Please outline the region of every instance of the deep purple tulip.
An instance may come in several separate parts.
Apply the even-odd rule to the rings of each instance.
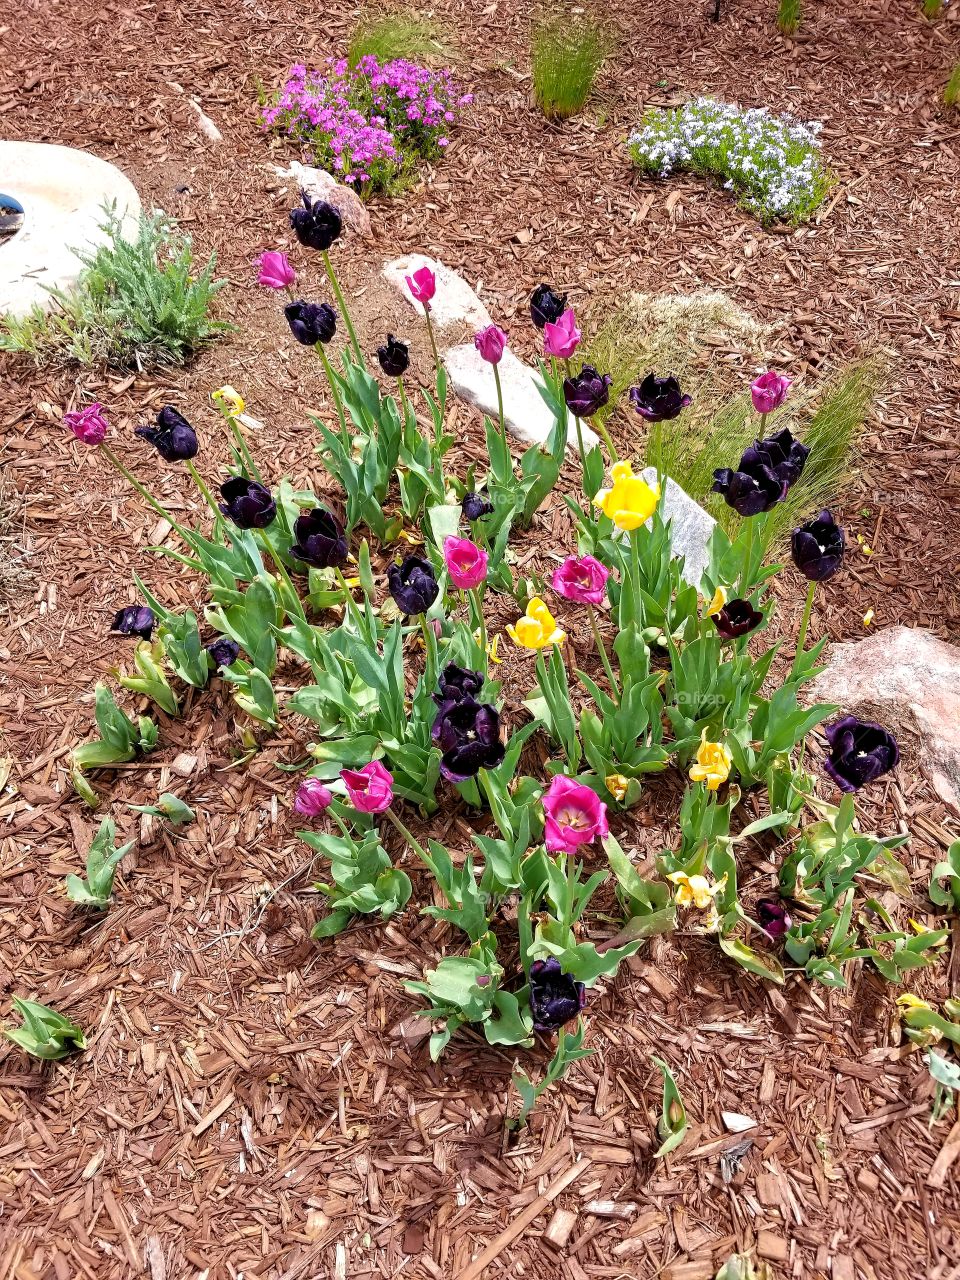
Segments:
[[[295,544],[289,549],[291,557],[309,566],[320,568],[341,567],[346,561],[348,553],[348,542],[341,525],[327,509],[318,506],[298,517],[294,524]]]
[[[823,509],[816,519],[793,531],[791,543],[792,558],[796,566],[808,580],[817,582],[826,580],[835,574],[842,566],[845,547],[845,537],[843,529],[837,525],[831,513]]]
[[[240,647],[237,643],[228,637],[219,637],[217,640],[206,646],[206,651],[210,656],[217,668],[221,669],[231,666],[239,658]]]
[[[562,973],[560,962],[554,956],[544,960],[536,960],[531,964],[529,974],[529,999],[534,1031],[549,1032],[558,1030],[578,1015],[584,1007],[586,999],[584,983],[575,981],[572,975]]]
[[[679,381],[672,375],[660,379],[650,372],[642,381],[638,387],[630,388],[629,399],[636,412],[650,422],[658,422],[677,418],[683,409],[692,403],[692,396],[682,393]]]
[[[580,418],[589,418],[607,404],[609,399],[609,389],[613,378],[609,375],[600,375],[593,366],[585,364],[579,373],[564,380],[563,389],[566,406],[571,413]]]
[[[284,308],[284,314],[294,338],[301,344],[314,346],[318,343],[326,344],[331,341],[336,332],[337,314],[333,307],[327,303],[317,304],[299,300],[288,303]]]
[[[765,898],[757,901],[755,908],[755,917],[757,922],[772,941],[777,941],[783,938],[792,926],[792,918],[781,899],[777,898]]]
[[[379,347],[376,354],[382,370],[388,377],[399,378],[405,373],[409,366],[408,345],[395,338],[393,334],[388,334],[386,343]]]
[[[460,667],[449,662],[444,668],[438,683],[438,692],[431,695],[438,708],[438,718],[445,710],[468,698],[475,698],[480,692],[484,683],[484,673]]]
[[[450,782],[460,782],[476,776],[481,768],[493,769],[502,762],[506,751],[500,737],[499,715],[494,705],[477,703],[473,697],[467,695],[457,702],[439,707],[432,731],[433,740],[443,753],[440,763],[440,773]]]
[[[475,492],[470,492],[465,495],[462,502],[462,510],[464,517],[472,523],[494,512],[494,504],[487,501]]]
[[[729,601],[716,613],[710,616],[720,636],[726,640],[732,640],[750,633],[763,621],[763,614],[752,606],[748,600],[738,598]]]
[[[758,466],[766,466],[790,489],[800,477],[810,452],[809,448],[793,438],[789,429],[785,428],[763,440],[758,440],[744,452],[738,470],[749,474]]]
[[[878,724],[860,720],[853,716],[847,716],[826,727],[824,731],[831,750],[823,765],[826,771],[843,792],[854,792],[893,769],[899,762],[899,747],[891,733]]]
[[[547,323],[555,324],[560,318],[566,309],[568,294],[557,294],[550,285],[545,283],[537,286],[530,297],[530,312],[533,323],[539,330],[543,330]]]
[[[149,607],[134,605],[125,608],[117,612],[110,629],[112,632],[130,636],[135,636],[150,641],[156,621],[154,613]]]
[[[171,406],[165,406],[158,413],[155,426],[144,426],[136,429],[134,434],[154,445],[164,461],[171,462],[190,460],[197,455],[199,446],[196,432],[189,422]]]
[[[408,556],[401,565],[391,564],[388,569],[389,590],[400,611],[408,617],[426,613],[439,595],[439,589],[434,570],[429,561],[417,556]]]
[[[261,483],[242,477],[233,477],[220,485],[220,493],[224,500],[220,505],[220,511],[241,529],[265,528],[273,522],[277,513],[276,504],[269,489]]]
[[[313,202],[306,193],[302,192],[303,205],[292,210],[289,216],[290,223],[301,245],[320,251],[327,251],[342,233],[342,220],[338,211],[329,202],[318,200]]]

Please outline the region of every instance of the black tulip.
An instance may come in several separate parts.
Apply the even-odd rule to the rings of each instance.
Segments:
[[[439,707],[432,731],[433,740],[441,750],[440,772],[449,782],[459,782],[475,777],[481,768],[494,768],[502,762],[506,751],[500,737],[499,715],[494,705],[477,703],[472,696],[465,696],[460,701]]]
[[[744,465],[743,459],[737,471],[730,468],[715,469],[712,491],[722,494],[726,503],[743,517],[750,517],[769,511],[783,499],[787,491],[787,485],[766,465],[758,463],[749,471],[741,469]]]
[[[273,522],[277,513],[276,504],[269,489],[261,483],[242,477],[234,477],[220,485],[220,493],[224,500],[220,505],[220,511],[241,529],[265,528]]]
[[[566,309],[567,293],[557,294],[550,285],[545,283],[537,286],[530,297],[530,312],[533,323],[539,330],[543,330],[547,323],[556,323]]]
[[[710,615],[718,632],[723,639],[732,640],[752,632],[763,620],[763,614],[752,606],[748,600],[738,598],[729,601],[716,613]]]
[[[843,792],[854,792],[893,769],[899,762],[899,750],[897,742],[891,733],[878,724],[860,720],[853,716],[845,716],[824,730],[831,751],[824,763],[825,770]]]
[[[156,620],[153,611],[149,607],[133,605],[125,608],[117,612],[110,629],[112,632],[140,637],[145,640],[150,641]]]
[[[631,388],[629,398],[636,412],[650,422],[658,422],[675,419],[692,401],[692,396],[682,393],[679,382],[675,376],[670,375],[665,378],[658,378],[652,372],[644,378],[638,387]]]
[[[306,192],[302,192],[302,207],[298,207],[289,212],[290,223],[300,243],[306,247],[326,252],[342,233],[342,220],[340,214],[330,203],[320,200],[312,201]]]
[[[454,705],[469,697],[477,696],[484,685],[484,674],[480,672],[461,667],[453,663],[448,663],[444,668],[438,681],[438,692],[431,695],[439,709]]]
[[[494,512],[494,505],[473,491],[465,495],[462,502],[462,512],[467,521],[474,522]]]
[[[800,477],[810,452],[809,448],[793,438],[789,429],[785,428],[763,440],[758,440],[744,452],[738,470],[750,472],[757,466],[766,467],[790,489]]]
[[[427,560],[417,556],[408,556],[401,565],[391,564],[388,569],[389,590],[400,611],[408,617],[427,612],[438,596],[439,588],[433,567]]]
[[[792,532],[791,549],[793,562],[808,580],[817,582],[826,580],[834,575],[842,566],[845,547],[845,537],[843,529],[837,525],[831,513],[823,509],[816,519]]]
[[[409,366],[408,345],[395,338],[393,334],[388,334],[386,343],[379,347],[376,354],[382,370],[388,377],[399,378],[405,373]]]
[[[298,300],[288,303],[284,308],[284,313],[293,336],[301,344],[314,346],[318,343],[326,344],[332,340],[336,331],[337,313],[329,303],[316,304]]]
[[[529,998],[534,1030],[542,1032],[551,1032],[559,1029],[578,1015],[585,1005],[585,986],[570,975],[562,972],[560,963],[554,956],[544,960],[536,960],[531,964],[529,974]]]
[[[171,462],[190,460],[197,455],[199,446],[195,430],[185,418],[170,406],[166,406],[158,412],[155,426],[144,426],[136,429],[134,434],[154,445],[164,461]]]
[[[210,656],[215,666],[219,669],[231,666],[238,658],[240,651],[240,646],[233,640],[227,637],[221,637],[206,647],[206,651]]]
[[[600,375],[593,366],[584,365],[579,373],[564,380],[563,389],[566,406],[572,414],[580,418],[589,418],[607,404],[609,399],[609,389],[613,378],[609,375]]]
[[[756,921],[771,940],[776,941],[782,939],[792,926],[792,918],[782,900],[778,898],[764,898],[757,902],[754,909]]]
[[[317,568],[341,567],[346,561],[348,553],[348,543],[343,528],[331,513],[323,507],[316,507],[298,517],[293,525],[295,542],[288,553],[295,559],[309,566]]]

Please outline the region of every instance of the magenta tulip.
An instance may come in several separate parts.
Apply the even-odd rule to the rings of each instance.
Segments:
[[[609,571],[601,562],[592,556],[586,555],[581,557],[569,556],[554,573],[552,579],[552,588],[559,595],[569,600],[584,604],[599,605],[603,603]]]
[[[608,835],[609,830],[606,815],[606,806],[590,788],[562,775],[555,775],[542,799],[545,821],[545,843],[548,852],[574,853],[580,845]]]
[[[329,807],[333,799],[332,793],[318,778],[307,778],[300,784],[294,802],[294,810],[298,813],[311,817],[317,816]]]
[[[296,273],[284,252],[274,251],[267,251],[262,254],[259,260],[259,271],[257,282],[260,286],[276,290],[286,289],[292,286],[297,278]]]
[[[100,404],[95,402],[84,409],[64,414],[63,424],[70,429],[79,441],[89,446],[98,446],[103,443],[109,428],[107,419]]]
[[[756,411],[761,414],[768,414],[781,406],[785,400],[792,381],[789,377],[779,374],[774,370],[770,369],[755,380],[751,386],[751,392],[753,404]]]
[[[474,338],[474,344],[484,361],[493,365],[498,365],[502,358],[507,345],[508,335],[495,324],[491,324],[477,333]]]
[[[582,338],[582,331],[577,327],[574,310],[567,308],[556,323],[547,323],[544,327],[544,347],[547,355],[561,359],[568,359],[573,355]]]
[[[359,770],[343,769],[340,776],[344,783],[350,803],[358,811],[364,813],[380,813],[389,808],[393,798],[393,777],[380,761],[372,761]]]
[[[478,546],[469,539],[456,536],[449,536],[444,540],[443,549],[444,559],[448,574],[455,587],[461,590],[471,590],[485,582],[488,565],[488,552]]]
[[[428,266],[423,266],[411,275],[405,277],[410,292],[414,299],[422,304],[425,311],[430,311],[430,303],[436,293],[436,278],[434,273]]]

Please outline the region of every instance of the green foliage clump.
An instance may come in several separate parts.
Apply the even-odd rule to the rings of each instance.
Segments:
[[[0,317],[0,350],[25,353],[40,363],[56,360],[84,365],[103,363],[116,367],[142,369],[150,366],[185,363],[197,350],[232,327],[210,317],[211,303],[226,281],[214,279],[215,255],[197,272],[191,239],[178,231],[175,222],[159,211],[141,215],[134,239],[125,238],[122,221],[110,207],[101,226],[107,240],[100,247],[77,253],[84,267],[73,290],[53,290],[54,309],[47,313],[38,305],[24,318]]]
[[[382,63],[401,58],[417,62],[434,58],[450,59],[450,44],[441,35],[437,23],[425,16],[412,12],[387,14],[379,16],[368,14],[361,17],[349,46],[348,63],[355,68],[363,57],[372,56]]]
[[[954,69],[949,80],[944,93],[944,103],[949,107],[954,107],[960,104],[960,62]]]
[[[611,48],[610,34],[589,15],[558,12],[543,18],[534,25],[531,36],[531,63],[535,100],[548,118],[554,120],[567,119],[581,110],[590,95],[597,75]]]
[[[776,21],[777,28],[782,34],[790,36],[795,35],[799,27],[801,15],[801,5],[800,0],[780,0]]]

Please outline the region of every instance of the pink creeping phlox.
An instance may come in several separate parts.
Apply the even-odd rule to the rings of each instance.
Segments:
[[[486,580],[488,564],[488,553],[469,539],[455,536],[449,536],[444,540],[443,551],[446,568],[452,582],[458,590],[473,590]]]
[[[567,308],[556,323],[546,323],[543,330],[545,351],[547,355],[561,359],[569,359],[574,353],[582,338],[582,332],[577,326],[574,310]]]
[[[63,422],[79,441],[89,446],[100,446],[108,433],[109,425],[101,405],[96,402],[82,409],[64,414]]]
[[[581,557],[569,556],[558,569],[554,571],[551,584],[554,591],[566,599],[579,603],[594,605],[602,604],[605,596],[606,584],[610,571],[594,556],[586,555]]]
[[[562,775],[555,775],[542,799],[545,821],[545,840],[547,852],[573,854],[581,844],[590,843],[609,834],[609,829],[606,814],[606,806],[590,788]]]
[[[358,770],[343,769],[340,776],[344,783],[350,803],[359,812],[371,814],[383,812],[390,807],[393,797],[393,776],[380,761],[372,761]]]

